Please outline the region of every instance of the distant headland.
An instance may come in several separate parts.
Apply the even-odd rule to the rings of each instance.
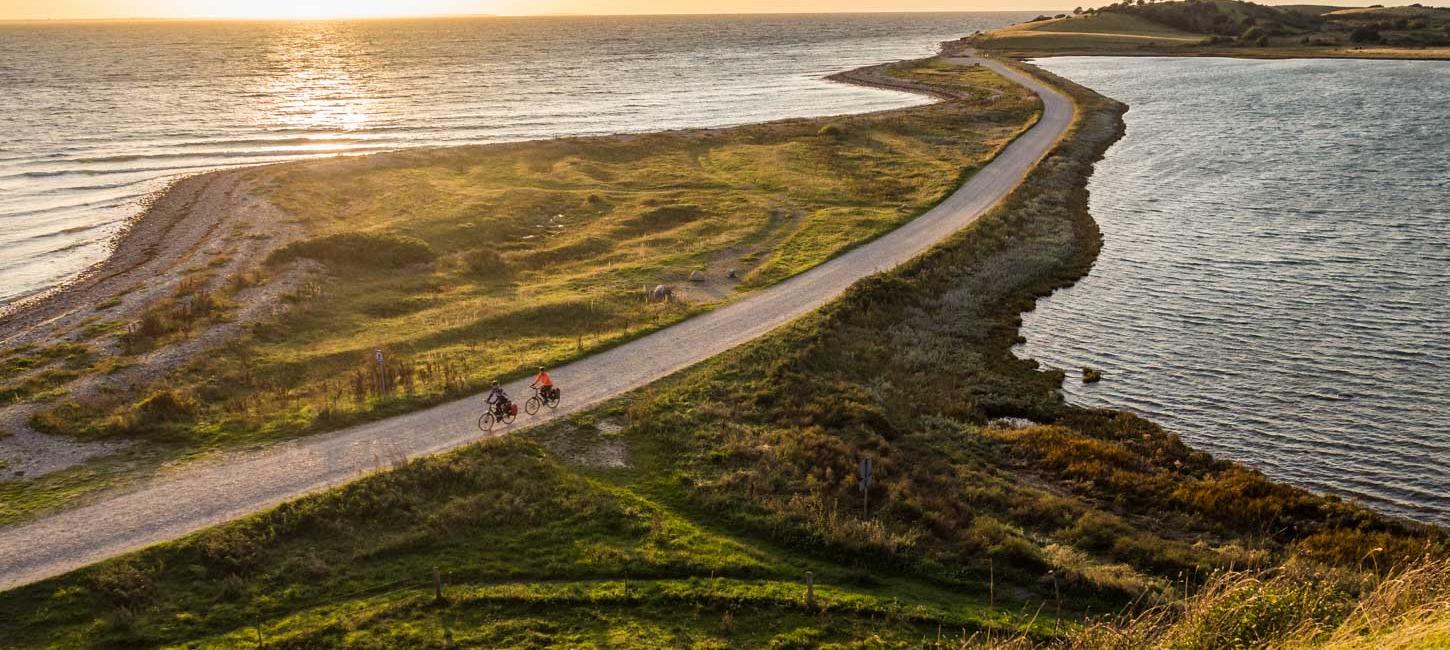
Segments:
[[[1268,6],[1237,0],[1181,0],[1154,2],[1124,0],[1115,4],[1050,16],[1043,15],[1027,22],[987,32],[981,32],[947,45],[949,49],[979,48],[995,54],[1019,58],[1092,55],[1139,56],[1216,56],[1246,58],[1319,58],[1450,59],[1450,8],[1413,5],[1401,6],[1341,7],[1325,5],[1292,5]]]

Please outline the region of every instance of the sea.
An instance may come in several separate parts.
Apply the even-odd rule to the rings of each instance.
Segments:
[[[1262,469],[1271,476],[1420,520],[1450,525],[1450,162],[1450,62],[1103,58],[1056,58],[1041,65],[1130,104],[1127,136],[1110,150],[1091,181],[1091,208],[1106,237],[1101,257],[1085,280],[1042,301],[1026,319],[1021,354],[1070,371],[1065,390],[1073,403],[1132,409],[1183,435],[1190,444]],[[398,149],[711,126],[899,108],[928,101],[918,96],[828,82],[824,76],[854,67],[930,55],[940,42],[1032,17],[1027,13],[907,13],[849,15],[491,18],[293,22],[116,22],[0,24],[0,307],[64,282],[105,256],[113,236],[159,191],[182,176],[220,168]],[[1088,386],[1075,379],[1082,365],[1101,369],[1105,380]]]
[[[1105,58],[1053,58],[1038,64],[1128,104],[1126,136],[1109,150],[1089,183],[1091,212],[1103,230],[1104,249],[1088,277],[1042,301],[1025,319],[1020,354],[1068,372],[1068,400],[1082,405],[1127,408],[1157,421],[1196,447],[1249,464],[1276,479],[1351,498],[1386,512],[1450,526],[1450,62]],[[1084,385],[1079,379],[1083,365],[1102,370],[1102,382]]]
[[[929,101],[916,95],[829,83],[822,77],[858,66],[933,55],[941,42],[1022,20],[1031,14],[1010,12],[736,16],[475,18],[301,22],[112,22],[0,23],[0,307],[70,279],[105,256],[115,233],[141,211],[146,199],[180,177],[210,170],[312,157],[361,154],[399,149],[740,124],[784,118],[866,112],[910,106]]]

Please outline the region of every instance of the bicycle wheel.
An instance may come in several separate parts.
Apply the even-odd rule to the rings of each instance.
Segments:
[[[529,415],[533,415],[537,413],[541,405],[541,400],[537,397],[531,397],[526,401],[525,410]]]
[[[491,412],[486,412],[478,419],[478,426],[481,431],[486,432],[490,432],[495,422],[495,418]]]
[[[507,425],[511,424],[515,421],[516,417],[516,412],[511,409],[504,412],[502,418],[502,422]]]
[[[558,389],[554,389],[544,402],[549,408],[557,408],[560,401],[560,393]]]

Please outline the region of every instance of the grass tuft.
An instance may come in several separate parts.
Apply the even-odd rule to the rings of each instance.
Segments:
[[[272,252],[267,261],[271,264],[281,264],[300,259],[311,259],[328,264],[347,266],[393,269],[430,262],[435,258],[434,252],[428,243],[418,238],[388,233],[347,232],[322,236],[288,244]]]

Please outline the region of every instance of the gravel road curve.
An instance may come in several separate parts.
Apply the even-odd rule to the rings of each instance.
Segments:
[[[417,412],[184,467],[135,490],[0,530],[0,590],[19,587],[274,506],[288,500],[343,483],[401,459],[433,454],[485,438],[475,425],[481,408],[478,398],[466,398]],[[1045,105],[1041,119],[937,207],[884,236],[791,279],[708,313],[550,372],[565,392],[565,402],[558,410],[535,417],[523,416],[512,428],[495,428],[494,436],[589,408],[759,337],[829,302],[861,278],[901,265],[973,222],[1008,194],[1066,132],[1075,111],[1069,98],[1031,77],[995,61],[960,57],[947,60],[961,64],[982,63],[1038,94]],[[528,395],[527,380],[505,386],[512,396]]]

